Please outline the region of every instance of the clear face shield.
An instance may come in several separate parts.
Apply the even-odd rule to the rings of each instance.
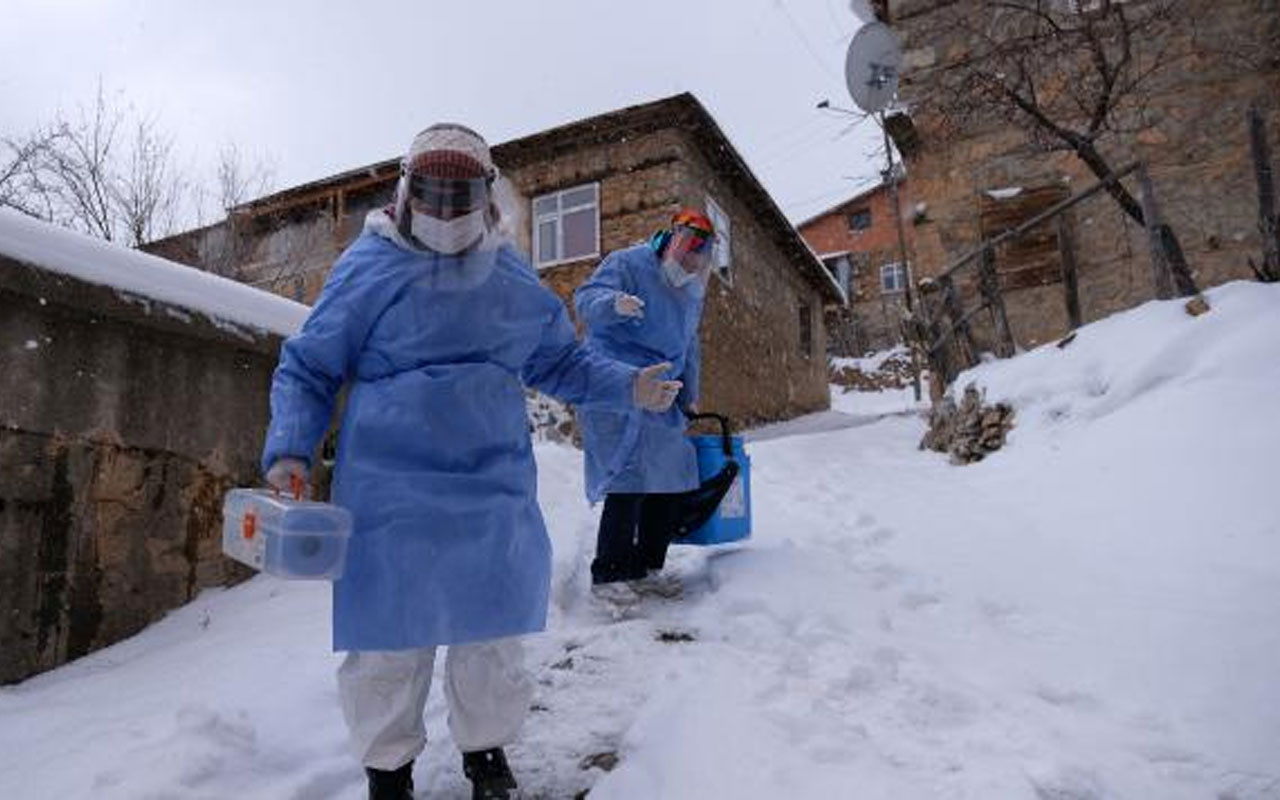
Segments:
[[[409,233],[426,248],[445,255],[457,254],[477,244],[487,231],[491,180],[487,178],[442,178],[410,173],[405,180],[406,204],[409,220]]]
[[[683,225],[677,225],[672,229],[672,233],[663,254],[662,267],[665,277],[672,286],[679,288],[697,281],[699,285],[705,283],[710,270],[713,238],[709,232]]]

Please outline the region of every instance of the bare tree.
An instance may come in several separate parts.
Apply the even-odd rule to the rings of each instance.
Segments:
[[[259,158],[251,165],[246,163],[243,154],[235,143],[227,143],[220,149],[217,167],[217,181],[222,209],[228,214],[236,207],[254,198],[264,195],[274,179],[274,169],[267,159]]]
[[[39,164],[57,133],[41,130],[18,139],[5,137],[0,140],[0,208],[9,208],[33,217],[47,219],[52,212],[46,196],[39,189]]]
[[[218,202],[226,218],[219,230],[210,233],[202,259],[203,267],[216,274],[242,279],[242,267],[248,253],[247,215],[239,207],[251,200],[266,193],[273,179],[274,170],[267,158],[258,158],[251,164],[247,163],[240,148],[235,143],[227,143],[220,149],[215,173]]]
[[[138,119],[134,127],[134,138],[122,171],[116,175],[113,184],[113,199],[118,220],[132,246],[137,246],[172,232],[176,229],[182,192],[187,188],[187,181],[176,173],[173,164],[173,140],[161,132],[152,119]]]
[[[943,135],[978,126],[1005,124],[1022,129],[1032,146],[1042,151],[1070,151],[1100,180],[1113,173],[1109,145],[1132,146],[1134,135],[1150,126],[1149,103],[1161,82],[1195,55],[1196,0],[971,0],[942,4],[918,33],[924,40],[947,38],[967,42],[967,52],[946,64],[924,72],[913,84],[912,100],[922,113],[933,115]],[[1173,229],[1163,224],[1159,233],[1180,295],[1196,294],[1197,289]],[[1141,204],[1120,181],[1109,183],[1106,189],[1125,214],[1140,225],[1145,223]]]
[[[103,88],[100,84],[91,113],[81,109],[75,120],[60,119],[54,126],[58,134],[39,162],[40,185],[54,208],[53,222],[84,231],[107,240],[115,240],[118,234],[112,205],[112,161],[115,157],[117,133],[124,116],[117,108],[108,108]]]
[[[0,165],[0,204],[48,221],[102,238],[135,246],[172,232],[178,222],[180,201],[187,182],[174,165],[172,139],[162,132],[156,122],[110,102],[100,84],[92,107],[69,119],[60,115],[53,122],[20,139],[4,139],[9,155]]]

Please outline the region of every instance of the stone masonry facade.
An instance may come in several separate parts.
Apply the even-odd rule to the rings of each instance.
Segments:
[[[1140,158],[1148,163],[1164,219],[1174,227],[1200,288],[1253,276],[1246,259],[1259,257],[1257,194],[1246,126],[1246,108],[1256,102],[1265,114],[1273,152],[1280,141],[1280,49],[1272,49],[1272,58],[1261,67],[1245,68],[1226,54],[1200,52],[1150,86],[1148,101],[1154,124],[1126,140],[1108,142],[1105,153],[1114,168]],[[931,277],[994,231],[989,221],[1000,216],[998,206],[1035,193],[1065,197],[1092,184],[1096,180],[1071,152],[1037,152],[1017,129],[992,121],[944,139],[934,118],[912,111],[916,145],[907,156],[913,199],[927,202],[927,217],[912,230],[919,278]],[[1057,251],[1069,246],[1078,265],[1082,320],[1087,323],[1153,298],[1146,235],[1107,195],[1098,195],[1065,214],[1065,228],[1039,231],[1040,242],[1027,246],[1039,268],[1021,271],[1026,280],[1011,281],[1008,272],[1018,270],[1018,255],[1004,248],[997,254],[1011,329],[1018,344],[1027,348],[1062,337],[1069,329]],[[954,0],[891,0],[877,9],[902,39],[905,59],[901,93],[908,103],[930,72],[962,58],[973,44],[930,24],[939,7],[957,5]],[[1274,0],[1226,0],[1210,4],[1191,2],[1201,44],[1259,41],[1280,44],[1280,13]],[[980,314],[976,332],[981,345],[992,345],[992,330]],[[1190,41],[1168,41],[1174,52],[1189,51]],[[975,294],[974,281],[962,282],[971,303]]]
[[[531,252],[530,202],[541,195],[595,182],[599,188],[599,254],[542,268],[540,278],[572,308],[572,294],[608,252],[645,241],[682,205],[704,207],[710,198],[730,219],[731,263],[726,276],[712,275],[701,330],[703,353],[702,408],[723,413],[742,424],[787,418],[828,407],[823,307],[841,299],[834,284],[702,107],[691,95],[678,96],[602,115],[492,147],[494,161],[517,194],[515,205],[523,216],[508,222],[518,248]],[[390,202],[397,176],[397,161],[391,160],[256,201],[235,213],[226,223],[160,242],[148,249],[162,256],[217,271],[304,302],[313,301],[332,262],[359,232],[366,212]]]

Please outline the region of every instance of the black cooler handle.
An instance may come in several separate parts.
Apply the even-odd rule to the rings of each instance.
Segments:
[[[725,416],[714,413],[698,413],[686,414],[687,420],[691,422],[702,419],[715,419],[719,424],[721,429],[722,445],[725,457],[732,460],[733,456],[733,450],[731,438],[732,433],[730,424],[728,420]]]

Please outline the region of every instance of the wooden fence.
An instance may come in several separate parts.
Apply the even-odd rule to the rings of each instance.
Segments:
[[[934,377],[935,390],[942,391],[959,373],[977,363],[980,350],[973,334],[973,326],[984,311],[990,318],[996,356],[1009,358],[1017,349],[1005,307],[1004,292],[995,260],[996,249],[1046,225],[1056,226],[1064,303],[1071,330],[1082,324],[1078,268],[1070,237],[1068,210],[1131,175],[1136,178],[1150,259],[1152,285],[1156,299],[1198,295],[1199,291],[1171,229],[1164,219],[1145,164],[1138,160],[1112,172],[1108,176],[1000,234],[987,239],[946,266],[938,276],[918,282],[918,300],[905,323],[905,338],[926,362]],[[1250,146],[1258,184],[1259,229],[1262,236],[1261,263],[1252,265],[1260,281],[1280,281],[1280,237],[1270,153],[1261,112],[1255,104],[1249,111]],[[975,269],[978,301],[972,308],[966,308],[957,282]]]

